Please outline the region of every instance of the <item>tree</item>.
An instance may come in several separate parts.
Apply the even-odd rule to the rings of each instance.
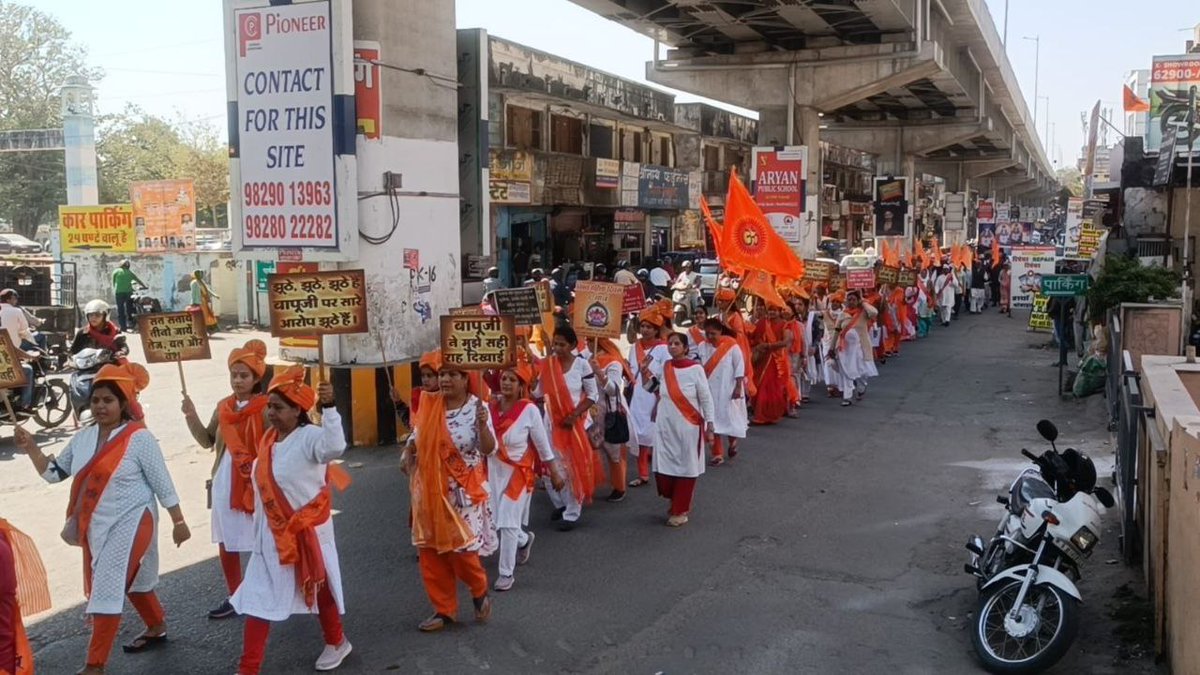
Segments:
[[[1074,197],[1083,197],[1084,181],[1081,173],[1076,167],[1065,167],[1057,170],[1056,175],[1058,182],[1069,190]]]
[[[91,80],[99,79],[100,72],[87,68],[84,50],[72,42],[70,33],[53,17],[31,7],[0,0],[0,131],[27,129],[52,129],[61,127],[59,90],[69,76],[80,75]],[[0,219],[10,222],[16,232],[32,237],[39,225],[53,218],[58,205],[66,202],[65,171],[62,152],[22,152],[0,154]]]
[[[229,196],[227,151],[216,130],[211,126],[198,121],[181,119],[172,122],[146,113],[135,106],[128,106],[122,113],[102,117],[99,121],[97,152],[101,201],[107,203],[121,203],[129,201],[129,184],[138,181],[191,178],[194,182],[198,225],[214,227],[227,226],[226,206]]]
[[[1105,259],[1101,272],[1088,292],[1088,309],[1092,321],[1104,321],[1107,311],[1124,303],[1143,303],[1153,299],[1161,300],[1176,297],[1180,286],[1180,275],[1172,270],[1157,266],[1144,266],[1135,258],[1111,255]]]

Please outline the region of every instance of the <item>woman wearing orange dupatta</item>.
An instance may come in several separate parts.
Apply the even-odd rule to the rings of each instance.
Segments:
[[[741,350],[745,367],[746,398],[751,401],[756,393],[756,381],[749,335],[751,330],[736,303],[737,293],[730,288],[722,288],[717,291],[715,304],[719,307],[724,306],[722,313],[722,321],[731,331]]]
[[[623,414],[629,427],[629,408],[623,394],[624,390],[633,380],[633,374],[617,345],[610,338],[597,339],[597,352],[589,362],[597,384],[599,414],[597,418],[602,422],[610,411]],[[601,432],[599,446],[603,451],[608,464],[611,491],[606,501],[614,503],[623,501],[626,491],[627,453],[628,442],[619,444],[605,441]],[[630,441],[636,441],[630,429]]]
[[[598,397],[595,376],[587,360],[573,352],[578,344],[575,331],[570,326],[561,326],[555,331],[551,352],[539,365],[538,387],[534,395],[544,399],[543,421],[553,450],[565,469],[567,480],[561,491],[550,486],[547,493],[557,510],[553,518],[561,521],[558,530],[572,531],[581,516],[583,505],[591,503],[597,480],[597,460],[587,432],[591,422],[588,412]]]
[[[420,571],[435,613],[417,627],[424,632],[435,632],[456,621],[458,604],[456,579],[468,587],[474,604],[476,621],[482,623],[490,619],[491,609],[487,576],[480,561],[480,555],[489,555],[498,548],[499,540],[493,520],[493,509],[485,459],[498,449],[491,416],[485,404],[470,392],[467,373],[443,363],[439,373],[440,393],[423,395],[414,430],[401,456],[401,468],[411,478],[412,544],[418,548]]]
[[[210,619],[223,619],[237,615],[228,599],[236,590],[242,579],[241,554],[252,552],[254,541],[254,499],[252,469],[259,442],[265,432],[265,413],[267,398],[263,393],[263,378],[266,372],[266,344],[255,339],[232,351],[227,359],[232,393],[219,403],[207,426],[202,423],[190,398],[184,397],[181,409],[193,438],[205,449],[215,449],[216,457],[209,486],[210,498],[212,542],[219,544],[219,559],[229,594],[222,604],[208,613]]]
[[[791,334],[785,330],[786,323],[781,317],[781,312],[778,308],[772,307],[767,310],[767,316],[757,324],[751,338],[754,345],[754,368],[757,379],[757,393],[754,404],[753,424],[775,424],[788,412],[793,402],[798,401],[799,395],[792,377],[788,351],[790,346]]]
[[[674,306],[668,301],[661,301],[639,313],[639,331],[642,337],[630,347],[627,362],[634,379],[631,383],[632,396],[629,402],[631,440],[636,440],[638,447],[637,464],[638,476],[628,483],[629,487],[638,487],[649,483],[654,433],[654,411],[656,404],[656,396],[649,384],[661,376],[663,365],[670,358],[664,338],[672,331],[670,323]]]
[[[697,478],[705,472],[705,443],[712,444],[714,439],[714,405],[704,368],[698,363],[688,358],[689,349],[687,335],[673,332],[668,338],[668,347],[673,359],[664,366],[662,385],[658,390],[659,399],[653,465],[659,495],[670,500],[667,525],[678,528],[688,522]]]
[[[24,629],[23,618],[50,609],[51,602],[46,573],[33,540],[0,517],[0,674],[13,675],[32,675],[34,668],[32,650]]]

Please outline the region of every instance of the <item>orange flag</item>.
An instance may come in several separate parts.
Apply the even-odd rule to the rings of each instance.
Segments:
[[[706,199],[702,195],[700,200],[701,210],[710,234],[712,236],[715,250],[719,258],[723,257],[722,253],[721,228],[714,218]]]
[[[1138,97],[1132,89],[1126,84],[1123,93],[1123,106],[1124,112],[1150,112],[1150,106],[1149,102]]]
[[[998,269],[1001,265],[1001,248],[998,239],[993,238],[991,250],[993,259],[993,267]]]
[[[891,253],[890,248],[886,240],[879,240],[879,245],[877,253],[879,259],[886,265],[890,264],[889,262]]]
[[[906,267],[912,267],[912,254],[908,250],[903,247],[898,245],[899,252],[897,257],[898,261],[903,263]]]
[[[938,240],[935,236],[932,240],[932,252],[934,265],[937,267],[941,267],[943,263],[941,248]]]
[[[725,221],[720,236],[723,248],[722,261],[751,270],[760,270],[784,280],[803,278],[804,266],[786,242],[774,230],[760,208],[752,199],[736,172],[731,171],[726,204]]]
[[[976,257],[974,249],[971,245],[964,244],[962,248],[963,252],[963,258],[965,266],[972,269]]]
[[[914,244],[914,251],[917,258],[920,262],[920,267],[923,269],[929,267],[931,261],[927,252],[923,244],[919,239]]]
[[[776,289],[773,278],[768,274],[760,270],[749,270],[742,279],[741,289],[766,301],[768,305],[781,308],[786,307],[786,303]]]

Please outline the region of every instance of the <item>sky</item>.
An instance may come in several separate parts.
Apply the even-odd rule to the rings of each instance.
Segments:
[[[1200,22],[1200,2],[1188,0],[987,0],[999,31],[1003,31],[1005,9],[1008,5],[1008,54],[1028,105],[1032,110],[1037,72],[1038,128],[1051,160],[1073,165],[1085,138],[1080,118],[1099,99],[1113,111],[1113,124],[1122,129],[1121,88],[1126,71],[1150,67],[1152,55],[1181,53],[1194,25]],[[92,65],[103,68],[106,76],[97,86],[99,112],[117,112],[130,102],[154,114],[204,119],[219,127],[224,125],[225,107],[221,1],[217,0],[105,0],[103,13],[96,11],[96,0],[17,0],[28,2],[58,18],[87,49]],[[564,0],[456,0],[458,27],[483,27],[496,35],[636,81],[644,81],[645,62],[651,58],[652,41]],[[753,109],[752,100],[727,102]],[[677,101],[704,100],[681,94]]]

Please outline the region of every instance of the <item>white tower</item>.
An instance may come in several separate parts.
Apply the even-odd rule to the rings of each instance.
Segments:
[[[61,89],[62,111],[68,205],[97,205],[99,201],[95,136],[95,123],[93,114],[94,90],[82,76],[70,76]]]

